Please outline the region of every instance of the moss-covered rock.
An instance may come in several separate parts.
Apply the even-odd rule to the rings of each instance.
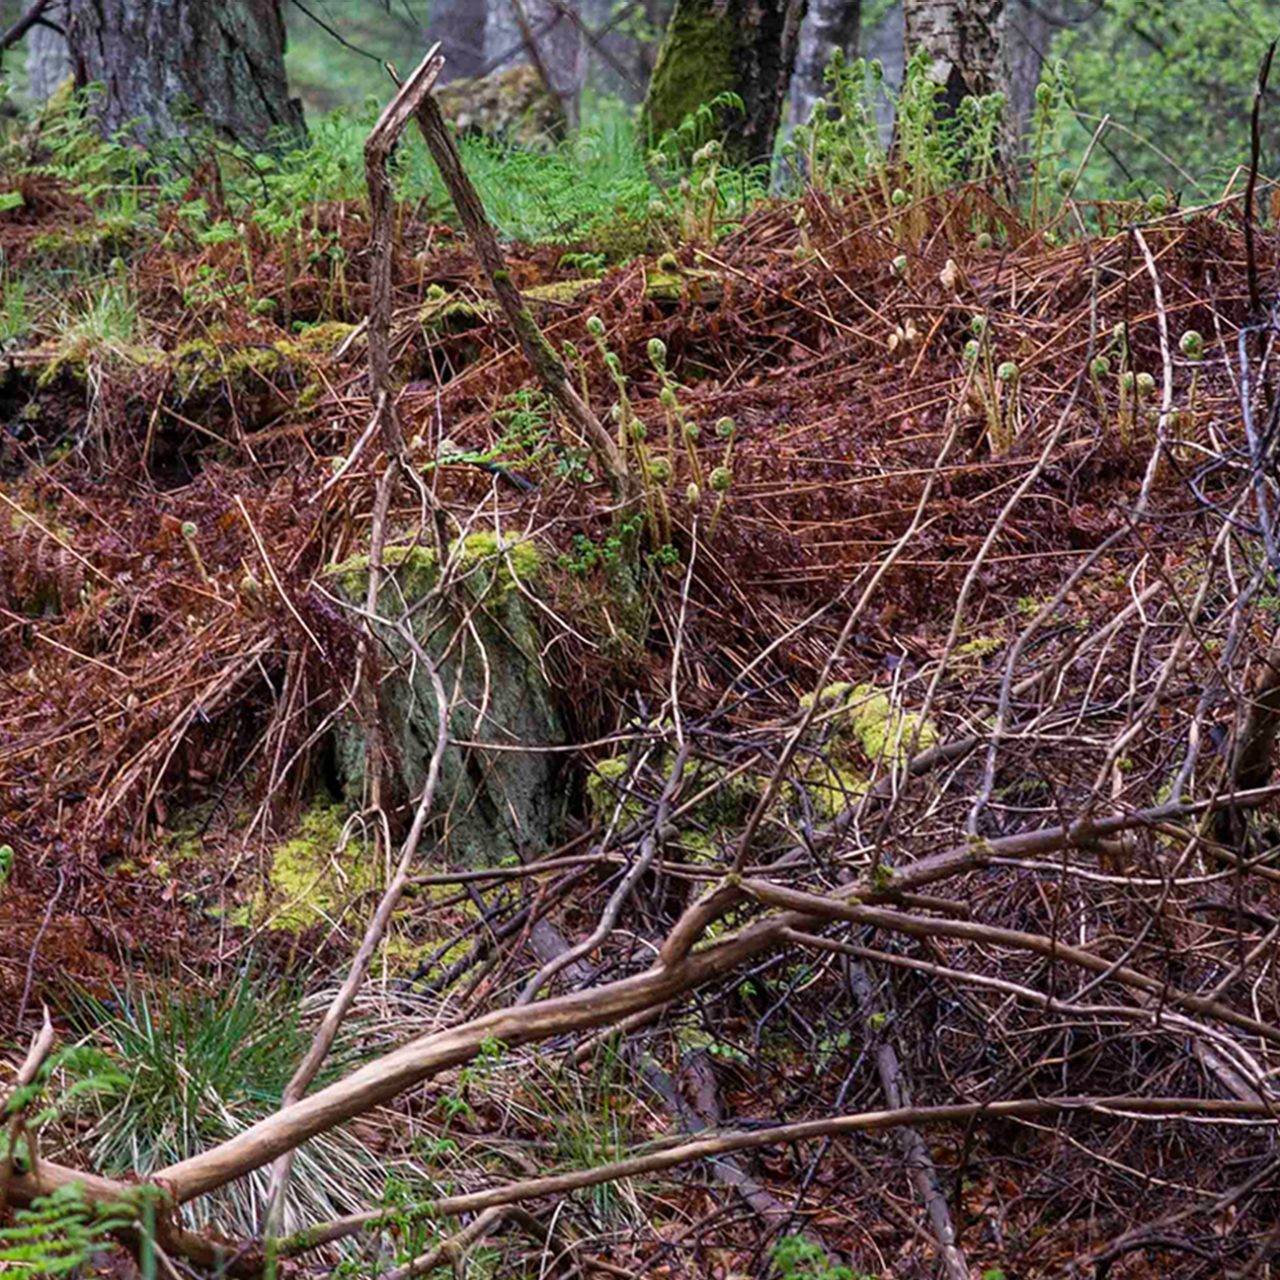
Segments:
[[[565,121],[559,103],[549,94],[532,66],[524,64],[481,77],[457,79],[436,92],[442,112],[458,132],[480,134],[527,147],[546,146],[563,132]]]
[[[275,386],[274,380],[286,363],[287,357],[275,346],[231,345],[224,346],[204,340],[194,340],[182,344],[175,349],[169,361],[183,397],[209,394],[228,387],[232,392],[258,393]]]
[[[818,693],[819,713],[828,723],[829,740],[855,744],[872,763],[903,764],[909,752],[919,753],[935,745],[939,736],[936,727],[929,721],[895,706],[886,693],[874,685],[837,682],[826,687]],[[800,700],[802,708],[812,705],[814,695],[807,695]]]
[[[435,551],[421,545],[392,546],[384,552],[385,579],[379,594],[379,615],[392,620],[411,611],[418,643],[437,662],[444,689],[456,694],[448,726],[452,743],[443,760],[435,813],[443,816],[436,829],[450,861],[489,866],[548,844],[563,815],[563,790],[559,785],[560,757],[548,751],[486,750],[485,745],[538,747],[564,742],[566,733],[552,691],[541,669],[537,612],[526,594],[536,587],[542,561],[534,544],[481,531],[449,549],[453,589],[433,598],[441,576]],[[382,634],[396,669],[381,682],[380,714],[405,799],[420,794],[436,739],[437,709],[433,683],[402,636],[387,628]],[[349,797],[362,796],[368,739],[354,720],[341,727],[336,742],[340,776]],[[358,555],[328,569],[328,578],[345,597],[363,606],[368,586],[368,557]]]

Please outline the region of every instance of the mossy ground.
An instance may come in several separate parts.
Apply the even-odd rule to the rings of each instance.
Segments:
[[[823,818],[831,819],[865,794],[873,772],[901,766],[910,756],[924,751],[937,744],[940,734],[933,723],[894,704],[886,692],[873,685],[836,682],[819,691],[816,738],[821,745],[815,747],[803,775],[804,793]],[[814,701],[814,694],[801,698],[801,707],[810,707]]]

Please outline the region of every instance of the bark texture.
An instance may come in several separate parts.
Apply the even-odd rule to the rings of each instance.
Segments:
[[[278,0],[230,0],[216,4],[195,0],[68,0],[68,40],[78,85],[101,81],[105,90],[99,109],[103,129],[110,132],[137,120],[137,132],[144,137],[173,137],[189,131],[195,119],[211,127],[220,136],[256,149],[299,139],[304,133],[301,103],[289,97],[284,66],[285,31]]]
[[[1020,136],[1027,130],[1034,107],[1034,93],[1057,26],[1062,25],[1065,11],[1063,0],[1014,0],[1008,7],[1005,19],[1005,56],[1009,79],[1010,113],[1012,121]]]
[[[800,28],[796,63],[790,92],[790,125],[806,124],[816,99],[824,95],[824,73],[833,52],[837,48],[849,53],[854,53],[858,42],[862,4],[861,0],[809,0],[808,11]]]
[[[904,0],[906,50],[909,57],[921,48],[927,51],[931,61],[931,75],[944,87],[943,110],[954,114],[964,96],[983,95],[1007,88],[1008,78],[1005,63],[1005,0]]]
[[[801,26],[808,0],[677,0],[659,54],[644,106],[642,125],[651,141],[680,124],[684,117],[722,92],[733,91],[743,100],[744,110],[725,114],[723,136],[728,159],[741,163],[769,161],[796,57]]]

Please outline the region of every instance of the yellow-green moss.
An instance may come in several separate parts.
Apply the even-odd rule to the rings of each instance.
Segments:
[[[868,788],[868,779],[864,774],[839,762],[832,752],[812,760],[804,772],[802,780],[804,792],[818,817],[824,820],[834,819],[852,803],[860,799]],[[788,798],[794,797],[797,793],[788,787]]]
[[[610,822],[618,802],[620,785],[627,773],[630,762],[627,755],[618,755],[597,761],[586,780],[585,791],[588,810],[597,821]],[[624,825],[640,815],[644,805],[637,799],[623,799],[621,819]]]
[[[737,89],[735,16],[710,0],[687,0],[677,5],[661,43],[643,107],[641,129],[653,143],[669,130],[677,129],[685,118],[722,92]]]
[[[349,322],[327,321],[311,325],[291,337],[279,339],[274,345],[275,349],[287,357],[327,355],[337,348],[357,327]]]
[[[919,753],[937,744],[940,737],[935,726],[917,715],[897,708],[882,690],[873,685],[836,682],[818,693],[820,715],[831,716],[830,725],[834,737],[857,745],[870,760],[901,765],[909,752]],[[800,700],[803,707],[811,706],[814,695],[807,695]]]
[[[760,796],[758,780],[749,774],[738,774],[729,778],[727,770],[715,766],[701,768],[696,775],[686,773],[683,791],[685,799],[719,779],[722,785],[682,818],[684,824],[671,842],[682,847],[692,863],[715,862],[721,853],[715,833],[734,829],[744,821]],[[632,761],[625,753],[597,761],[586,781],[585,788],[588,811],[597,821],[607,823],[611,820],[621,798],[620,824],[625,825],[646,815],[649,807],[641,796],[623,795],[622,788]],[[661,777],[669,779],[674,757],[666,757],[661,763]]]
[[[205,340],[193,340],[182,344],[174,350],[171,358],[173,370],[183,392],[187,394],[194,392],[207,393],[215,391],[225,385],[233,390],[258,391],[278,373],[285,362],[285,357],[277,347],[232,346],[224,347]]]
[[[254,904],[253,920],[267,920],[273,930],[300,930],[339,918],[354,899],[376,887],[377,870],[368,860],[364,845],[357,839],[338,852],[347,813],[342,805],[321,800],[302,816],[296,836],[273,849],[267,888]]]
[[[527,584],[537,578],[542,564],[541,553],[532,541],[525,539],[500,539],[491,531],[472,533],[462,541],[457,564],[459,573],[484,596],[495,600],[503,598],[515,585],[516,580]],[[383,565],[395,572],[406,600],[420,599],[433,588],[439,575],[435,551],[423,545],[391,545],[383,550]],[[337,578],[344,592],[352,599],[362,598],[367,587],[369,564],[368,555],[357,555],[325,568],[326,575]],[[455,542],[450,549],[451,555],[460,549]]]
[[[524,297],[529,300],[547,302],[571,303],[579,300],[583,294],[599,283],[596,279],[587,278],[551,282],[531,287],[522,291]]]
[[[1004,640],[998,637],[978,637],[958,646],[955,650],[956,656],[985,655],[1000,650],[1004,645]]]
[[[460,297],[445,290],[442,286],[433,284],[426,291],[424,303],[419,311],[419,322],[430,332],[450,332],[472,327],[492,317],[495,313],[494,305],[483,299],[471,300]]]
[[[51,356],[36,379],[37,388],[42,389],[50,385],[63,375],[69,375],[80,383],[86,383],[91,362],[95,368],[120,368],[130,365],[138,367],[157,366],[163,364],[167,358],[164,351],[146,344],[113,342],[106,344],[81,336],[73,336],[43,350]]]

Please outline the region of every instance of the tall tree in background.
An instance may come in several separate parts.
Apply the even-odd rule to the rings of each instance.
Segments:
[[[432,0],[427,27],[427,45],[439,42],[446,60],[441,82],[482,75],[486,68],[486,4],[471,0]]]
[[[824,93],[824,74],[835,48],[852,53],[857,45],[863,0],[809,0],[808,10],[800,29],[797,58],[791,85],[790,108],[790,122],[793,126],[807,122],[814,103]]]
[[[221,136],[252,148],[264,148],[278,135],[301,137],[304,131],[301,103],[289,97],[284,66],[285,31],[278,0],[222,0],[217,4],[196,0],[67,0],[67,39],[78,84],[100,81],[106,89],[98,109],[103,127],[110,132],[138,119],[141,132],[151,136],[177,136],[188,130],[193,111]]]
[[[73,70],[64,33],[67,18],[65,0],[52,0],[27,36],[27,56],[26,60],[29,98],[34,103],[44,103]]]
[[[723,124],[726,155],[734,162],[768,161],[795,62],[800,28],[808,0],[677,0],[661,45],[643,111],[642,126],[652,140],[680,124],[684,117],[719,94],[730,90],[741,97],[745,110],[726,114]]]
[[[544,78],[548,89],[559,102],[569,123],[576,123],[578,98],[583,80],[583,52],[576,5],[550,0],[491,0],[490,4],[477,6],[487,11],[486,45],[490,65],[498,69],[531,60]]]
[[[954,112],[963,98],[971,95],[983,95],[999,90],[1007,92],[1008,81],[1004,63],[1005,0],[903,0],[906,46],[909,57],[922,48],[929,54],[932,77],[944,87],[943,108],[948,113]]]

